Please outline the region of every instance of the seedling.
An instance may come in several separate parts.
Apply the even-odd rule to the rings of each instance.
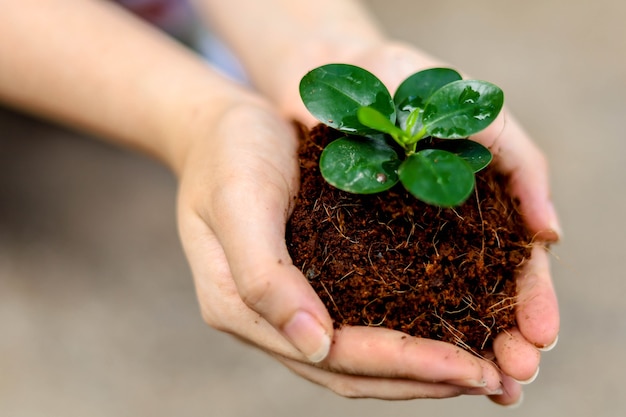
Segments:
[[[327,182],[344,191],[360,194],[370,194],[385,191],[400,182],[415,197],[427,203],[443,207],[460,205],[471,193],[475,185],[475,173],[487,166],[492,160],[491,152],[484,146],[466,138],[483,130],[493,122],[503,106],[503,94],[500,88],[488,82],[475,80],[463,80],[459,72],[446,68],[435,68],[417,72],[402,82],[393,96],[378,78],[362,68],[345,64],[330,64],[316,68],[305,75],[300,84],[300,95],[307,109],[321,122],[346,134],[327,145],[320,156],[320,172]]]

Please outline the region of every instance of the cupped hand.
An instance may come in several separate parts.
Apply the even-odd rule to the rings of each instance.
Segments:
[[[559,317],[557,300],[551,278],[545,244],[558,241],[560,234],[559,222],[550,195],[547,164],[544,155],[505,108],[493,124],[472,138],[491,149],[497,169],[509,176],[511,194],[519,200],[521,212],[528,228],[534,235],[532,256],[517,278],[518,302],[516,313],[518,328],[498,335],[494,344],[494,352],[503,375],[504,394],[491,397],[496,402],[504,405],[514,403],[520,399],[521,389],[516,381],[529,382],[537,375],[541,350],[547,350],[556,344],[559,328]],[[383,42],[338,58],[317,55],[307,62],[297,64],[301,74],[290,78],[292,84],[307,71],[318,65],[334,62],[350,63],[367,69],[381,79],[392,93],[406,77],[422,69],[447,65],[405,44]],[[317,123],[303,106],[298,96],[286,92],[283,96],[278,95],[279,104],[284,112],[311,125]]]
[[[203,317],[212,327],[231,334],[270,353],[298,374],[345,396],[402,399],[429,397],[448,397],[463,394],[499,394],[502,386],[500,375],[495,367],[456,347],[445,343],[413,338],[396,331],[366,328],[350,328],[334,331],[328,312],[301,272],[291,262],[285,243],[285,225],[297,192],[298,178],[297,139],[291,125],[261,100],[246,99],[225,107],[203,125],[204,131],[190,146],[180,172],[178,214],[180,235],[192,270]]]

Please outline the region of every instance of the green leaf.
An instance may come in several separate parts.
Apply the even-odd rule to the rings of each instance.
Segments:
[[[397,137],[401,136],[405,133],[399,128],[388,118],[377,110],[371,107],[362,107],[357,110],[357,115],[359,122],[368,127],[377,131],[385,133]]]
[[[427,203],[443,207],[452,207],[463,203],[471,193],[475,184],[474,172],[466,161],[453,153],[436,149],[426,149],[410,155],[401,165],[399,169],[400,180],[407,190],[417,198]]]
[[[399,124],[402,129],[406,129],[406,120],[409,115],[414,109],[419,108],[423,109],[428,98],[436,91],[445,85],[462,79],[461,75],[453,69],[445,68],[432,68],[415,73],[402,82],[395,93],[393,99],[396,104],[397,117]]]
[[[466,139],[459,139],[455,140],[441,140],[432,145],[432,149],[438,149],[447,151],[456,154],[465,160],[470,166],[475,173],[483,169],[491,163],[493,157],[489,149],[477,142]]]
[[[345,64],[328,64],[312,70],[303,77],[300,84],[300,95],[309,112],[321,122],[331,127],[348,133],[365,134],[372,133],[371,129],[360,123],[357,116],[358,109],[362,107],[372,107],[395,123],[395,107],[391,96],[389,92],[379,79],[369,72],[361,68]]]
[[[499,87],[487,82],[475,80],[462,80],[447,84],[435,92],[427,101],[422,118],[422,122],[426,127],[428,135],[440,138],[456,139],[465,138],[481,131],[494,121],[502,108],[504,100],[503,92]]]
[[[400,161],[396,151],[385,142],[368,138],[343,137],[328,144],[320,156],[320,171],[325,180],[331,185],[344,191],[360,194],[368,194],[380,192],[389,189],[399,181],[397,172]]]

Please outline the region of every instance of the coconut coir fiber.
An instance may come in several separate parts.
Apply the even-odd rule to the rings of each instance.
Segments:
[[[341,191],[327,184],[319,174],[318,165],[319,156],[326,143],[343,134],[321,124],[309,132],[303,129],[300,149],[301,187],[296,205],[287,227],[287,242],[294,264],[300,268],[327,307],[337,327],[349,325],[379,326],[398,330],[413,336],[447,341],[480,355],[490,349],[493,339],[499,332],[515,327],[516,274],[530,255],[532,238],[526,229],[516,203],[508,194],[506,188],[507,180],[490,167],[478,173],[475,193],[463,205],[453,209],[444,209],[428,205],[415,199],[399,185],[386,192],[373,195],[356,195]]]

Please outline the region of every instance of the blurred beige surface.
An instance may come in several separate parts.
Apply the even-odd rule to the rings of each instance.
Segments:
[[[622,266],[625,204],[626,146],[623,127],[626,110],[626,3],[615,1],[574,2],[562,0],[519,2],[487,0],[422,2],[397,0],[367,2],[392,35],[416,44],[478,78],[490,79],[504,88],[509,106],[550,158],[555,199],[565,228],[565,240],[554,248],[553,272],[562,310],[562,329],[558,348],[544,355],[538,380],[527,388],[523,407],[506,411],[481,398],[395,402],[344,399],[292,375],[274,360],[206,327],[200,319],[190,276],[175,232],[175,180],[164,168],[150,160],[5,110],[0,111],[0,417],[200,416],[447,416],[620,416],[626,413],[623,379],[626,369],[626,284]]]

